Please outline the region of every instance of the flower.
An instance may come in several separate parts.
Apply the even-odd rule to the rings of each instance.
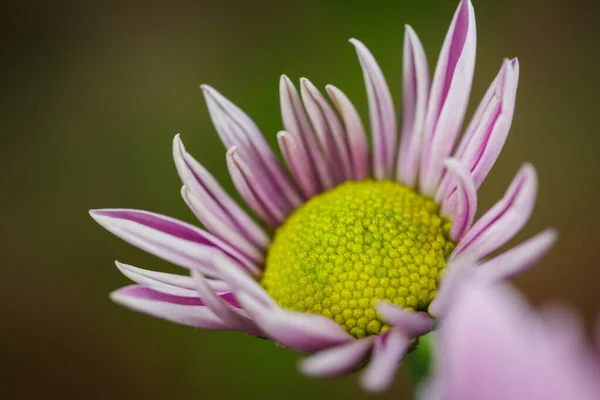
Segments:
[[[202,165],[187,153],[178,134],[174,140],[174,160],[183,183],[182,196],[207,231],[159,214],[129,209],[91,210],[92,217],[115,235],[159,257],[190,270],[190,277],[149,271],[117,262],[118,268],[137,284],[114,291],[112,299],[126,307],[171,321],[208,329],[238,330],[311,355],[300,364],[301,371],[312,376],[331,377],[351,372],[368,362],[360,381],[367,390],[382,391],[389,385],[399,361],[415,346],[415,338],[433,329],[433,319],[444,314],[455,281],[450,264],[458,264],[461,256],[480,261],[509,241],[527,221],[533,209],[537,185],[535,169],[527,163],[521,168],[503,198],[473,225],[479,188],[498,156],[508,133],[513,116],[519,68],[517,59],[505,61],[463,135],[456,151],[452,153],[466,110],[474,70],[476,37],[474,13],[471,1],[463,0],[458,7],[443,45],[431,87],[425,53],[415,32],[407,26],[404,50],[404,108],[401,141],[398,147],[395,110],[389,89],[375,59],[362,43],[352,38],[365,79],[371,120],[372,156],[358,112],[343,92],[330,84],[326,89],[333,107],[313,84],[301,78],[301,95],[285,75],[280,82],[282,116],[285,129],[276,136],[290,175],[286,172],[252,120],[213,88],[202,86],[214,125],[227,149],[226,162],[235,187],[262,223],[257,223],[240,208]],[[504,279],[524,270],[545,253],[556,237],[550,229],[480,266],[491,280]]]
[[[597,379],[599,371],[598,360],[593,358],[594,350],[584,347],[581,327],[573,313],[563,307],[546,308],[539,312],[533,310],[516,290],[506,284],[492,284],[472,277],[462,282],[461,293],[454,296],[451,307],[436,333],[436,346],[434,371],[423,393],[423,398],[430,400],[481,400],[509,399],[588,400],[600,398],[600,385]]]

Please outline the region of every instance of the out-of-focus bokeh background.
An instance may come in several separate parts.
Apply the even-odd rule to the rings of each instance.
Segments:
[[[0,10],[1,69],[0,74],[0,179],[2,277],[0,281],[2,326],[1,377],[2,398],[120,399],[277,398],[365,398],[353,376],[339,381],[313,381],[295,372],[296,354],[241,334],[194,330],[131,312],[111,303],[106,294],[128,282],[113,265],[114,259],[151,269],[177,270],[117,239],[97,225],[86,213],[92,207],[130,207],[147,209],[194,221],[179,195],[180,184],[171,159],[171,140],[179,131],[189,150],[231,190],[222,147],[212,126],[198,84],[209,82],[252,116],[272,142],[281,125],[278,98],[278,77],[284,72],[295,80],[305,75],[320,87],[332,82],[350,95],[366,120],[367,110],[361,72],[348,38],[357,37],[369,46],[382,66],[400,110],[402,41],[405,22],[412,25],[420,36],[433,66],[458,0],[234,1],[58,1],[3,1]],[[577,306],[589,325],[600,308],[600,217],[598,99],[600,91],[600,8],[595,0],[516,0],[494,1],[474,0],[478,29],[477,65],[471,104],[473,110],[505,57],[520,56],[521,76],[516,117],[503,153],[481,191],[481,209],[486,209],[499,198],[523,161],[535,163],[541,180],[538,204],[530,223],[517,239],[523,239],[552,224],[560,230],[560,242],[540,265],[515,281],[535,303],[560,299]],[[383,398],[404,398],[409,384],[401,371],[393,388]]]

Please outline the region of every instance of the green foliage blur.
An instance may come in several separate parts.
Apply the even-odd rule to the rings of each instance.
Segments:
[[[256,121],[272,144],[281,125],[277,81],[283,72],[295,80],[306,75],[319,87],[332,83],[347,92],[367,122],[367,108],[361,72],[349,39],[354,36],[368,45],[382,66],[400,111],[403,31],[406,22],[415,28],[424,43],[432,70],[458,0],[227,1],[57,1],[4,1],[0,6],[2,57],[0,76],[1,187],[2,315],[2,397],[7,399],[46,398],[69,399],[284,399],[365,399],[354,377],[333,381],[315,381],[296,372],[297,354],[240,334],[194,330],[131,312],[111,303],[107,293],[129,283],[112,264],[115,259],[144,268],[171,271],[179,270],[124,243],[99,227],[86,213],[90,208],[127,207],[146,209],[195,222],[179,195],[180,183],[171,159],[171,140],[179,132],[189,151],[234,193],[225,165],[224,149],[212,127],[198,84],[209,83],[241,107]],[[529,224],[516,240],[521,240],[551,225],[560,229],[560,242],[538,266],[516,281],[535,303],[560,298],[577,306],[589,323],[600,308],[599,228],[598,97],[600,90],[599,5],[593,0],[473,0],[478,24],[478,58],[471,105],[472,112],[506,56],[521,58],[521,80],[514,123],[503,153],[480,193],[480,210],[486,210],[500,197],[523,161],[531,161],[537,168],[540,180],[538,205]],[[401,372],[392,390],[381,398],[408,398],[410,387],[406,372]]]

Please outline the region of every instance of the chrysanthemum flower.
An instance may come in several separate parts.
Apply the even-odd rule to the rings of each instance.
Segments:
[[[478,279],[462,280],[462,289],[453,298],[450,309],[435,334],[436,338],[435,367],[429,382],[425,387],[423,398],[429,400],[528,400],[533,399],[556,400],[591,400],[600,399],[600,369],[594,350],[586,347],[580,323],[570,310],[556,307],[543,309],[541,313],[532,310],[520,294],[507,284],[490,284]]]
[[[426,57],[418,37],[410,27],[406,28],[404,51],[403,119],[401,139],[398,145],[396,115],[389,88],[373,56],[361,42],[353,40],[364,76],[369,102],[372,152],[356,109],[342,91],[331,85],[325,87],[332,103],[307,79],[300,79],[300,93],[285,75],[280,80],[281,109],[285,130],[276,134],[287,172],[251,119],[212,87],[202,86],[215,127],[227,149],[226,160],[235,188],[260,220],[257,224],[231,198],[205,168],[187,153],[178,135],[174,141],[174,159],[183,184],[182,197],[207,230],[154,213],[127,209],[94,210],[90,213],[106,229],[134,245],[191,271],[191,276],[167,274],[116,263],[120,270],[137,284],[117,290],[111,296],[114,301],[135,310],[183,324],[210,329],[235,330],[270,339],[283,346],[313,355],[301,363],[300,369],[311,376],[330,377],[348,373],[366,364],[361,383],[374,392],[386,388],[404,354],[416,345],[415,338],[431,330],[434,322],[445,310],[444,292],[438,295],[438,287],[449,262],[463,254],[480,261],[510,240],[528,220],[534,205],[537,183],[534,168],[526,163],[517,174],[503,198],[473,225],[477,202],[477,191],[500,153],[512,122],[519,70],[518,60],[505,60],[454,151],[467,106],[474,69],[476,40],[474,12],[470,1],[464,0],[459,6],[446,36],[431,85]],[[496,280],[518,273],[543,254],[554,239],[553,231],[548,231],[480,266]]]

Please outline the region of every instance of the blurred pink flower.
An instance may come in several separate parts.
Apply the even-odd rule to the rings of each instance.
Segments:
[[[572,312],[563,308],[546,308],[540,313],[532,309],[517,291],[507,284],[490,284],[478,279],[467,279],[462,281],[460,293],[454,296],[450,309],[435,333],[437,340],[435,357],[437,361],[430,381],[423,394],[425,400],[532,400],[536,399],[553,400],[587,400],[600,399],[600,365],[594,350],[585,346],[580,323]]]
[[[192,272],[187,276],[150,271],[117,262],[118,268],[137,284],[114,291],[112,299],[126,307],[174,322],[207,329],[237,330],[256,336],[268,338],[285,347],[313,355],[299,365],[304,373],[323,378],[351,373],[369,360],[360,382],[368,390],[381,391],[389,385],[400,361],[418,336],[431,330],[434,318],[444,313],[451,288],[452,274],[443,280],[443,291],[436,296],[442,272],[461,255],[480,261],[509,241],[527,223],[533,209],[537,190],[536,170],[527,163],[521,168],[503,198],[474,224],[478,190],[500,153],[512,122],[519,71],[518,60],[505,60],[465,131],[456,151],[452,152],[465,115],[474,71],[476,40],[474,11],[470,1],[460,1],[442,48],[431,84],[426,56],[415,31],[406,26],[404,50],[404,82],[402,134],[398,145],[395,109],[387,83],[372,54],[360,41],[353,39],[366,84],[371,122],[372,154],[358,113],[348,98],[335,86],[326,87],[332,106],[313,84],[301,78],[301,96],[286,75],[280,81],[281,109],[285,131],[278,132],[277,139],[289,173],[285,170],[251,118],[211,87],[202,87],[215,126],[227,150],[226,161],[235,187],[262,224],[255,222],[223,189],[210,173],[186,151],[178,135],[174,138],[174,159],[183,184],[182,197],[207,230],[158,214],[130,209],[91,210],[92,217],[109,231],[136,246]],[[278,303],[287,297],[274,298],[264,280],[271,266],[266,257],[282,253],[273,246],[293,215],[301,219],[308,205],[331,201],[342,189],[361,190],[367,187],[376,194],[390,189],[410,200],[387,197],[364,203],[414,208],[397,210],[366,209],[383,223],[376,227],[362,209],[350,216],[359,229],[325,242],[319,234],[330,214],[319,216],[318,229],[297,240],[318,239],[310,246],[336,246],[324,250],[348,270],[309,271],[313,275],[292,282],[302,296],[295,311]],[[482,262],[481,268],[491,280],[505,279],[524,270],[544,254],[556,237],[550,229],[494,259]],[[351,256],[338,244],[358,235]],[[297,254],[314,259],[317,255],[303,249]],[[374,247],[367,247],[374,239],[386,237]],[[345,215],[353,209],[349,204],[339,211]],[[444,220],[453,222],[442,235]],[[275,238],[263,228],[278,229]],[[367,265],[352,261],[366,258]],[[301,287],[310,280],[314,286]],[[356,201],[353,194],[344,200]],[[307,267],[298,261],[297,269]]]

